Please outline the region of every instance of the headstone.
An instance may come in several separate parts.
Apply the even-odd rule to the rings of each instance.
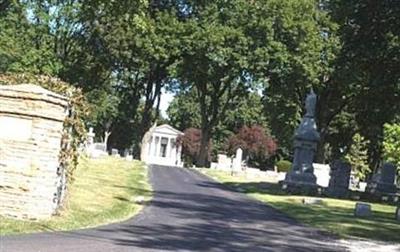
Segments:
[[[354,215],[357,217],[368,217],[372,215],[371,209],[371,205],[369,204],[357,202],[355,206]]]
[[[243,150],[240,148],[238,148],[236,152],[236,155],[233,160],[232,167],[233,172],[237,172],[241,170],[242,166],[242,160]]]
[[[397,188],[395,183],[396,177],[396,171],[397,169],[395,165],[390,163],[385,163],[378,172],[378,173],[374,175],[367,185],[366,191],[371,194],[377,195],[390,194],[394,194],[397,192]]]
[[[323,204],[323,200],[318,198],[303,198],[302,201],[303,204],[310,205],[321,205]]]
[[[229,171],[231,169],[232,161],[227,155],[223,154],[218,154],[218,160],[217,169],[220,170],[224,170]]]
[[[119,155],[118,149],[114,149],[114,147],[111,151],[111,155],[114,156],[118,156],[116,155],[120,156]]]
[[[336,160],[332,162],[331,166],[329,186],[327,191],[330,196],[335,197],[346,197],[348,194],[349,182],[350,180],[351,166],[350,164],[340,160]]]
[[[93,143],[92,147],[90,149],[89,153],[89,157],[94,158],[98,158],[103,156],[107,156],[109,154],[106,151],[106,145],[103,143]]]
[[[396,209],[395,215],[395,219],[398,221],[400,221],[400,207],[399,205]]]
[[[94,149],[99,151],[106,152],[106,145],[103,143],[94,143]]]
[[[316,177],[316,183],[321,187],[328,187],[330,179],[330,169],[331,171],[330,165],[317,163],[313,163],[314,173],[314,174]]]
[[[318,190],[318,186],[316,182],[316,177],[314,174],[313,162],[318,143],[320,139],[320,135],[317,131],[315,120],[315,114],[316,96],[312,89],[310,93],[307,96],[305,105],[306,107],[306,113],[295,133],[294,138],[294,157],[291,169],[286,175],[285,180],[281,183],[284,190],[295,193],[300,193],[315,194]]]
[[[365,192],[367,184],[366,182],[359,182],[358,186],[358,190],[362,192]]]
[[[94,141],[95,133],[93,132],[93,128],[91,127],[90,126],[89,131],[87,135],[87,142],[88,146],[89,146],[93,145]]]

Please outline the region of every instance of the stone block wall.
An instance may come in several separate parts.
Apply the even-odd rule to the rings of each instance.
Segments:
[[[57,209],[62,192],[65,187],[64,171],[60,165],[59,158],[61,147],[61,141],[63,133],[63,123],[67,114],[68,102],[66,98],[34,85],[25,84],[21,85],[0,86],[0,203],[0,215],[19,218],[38,219],[50,217]]]

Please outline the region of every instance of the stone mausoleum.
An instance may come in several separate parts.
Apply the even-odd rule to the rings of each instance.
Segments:
[[[142,141],[141,154],[141,160],[148,164],[153,164],[169,166],[183,166],[181,159],[181,154],[182,150],[181,146],[177,146],[177,137],[184,134],[182,132],[170,126],[170,125],[165,124],[158,126],[153,126],[144,136]]]
[[[0,86],[0,215],[21,218],[35,219],[46,218],[55,213],[64,194],[65,184],[65,170],[60,164],[60,154],[62,143],[63,125],[68,109],[68,102],[66,98],[35,85],[24,84],[22,85],[10,85]]]

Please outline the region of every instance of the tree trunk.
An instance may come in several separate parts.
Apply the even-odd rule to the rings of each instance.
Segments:
[[[320,141],[317,146],[317,149],[315,157],[315,162],[318,163],[324,163],[325,161],[325,144],[326,134],[324,130],[324,128],[320,133]]]
[[[208,167],[209,165],[209,159],[208,161],[210,148],[209,141],[210,143],[211,134],[210,129],[207,127],[202,127],[202,132],[200,149],[196,164],[199,167]]]
[[[104,139],[105,149],[108,150],[108,143],[107,145],[109,137],[110,136],[112,132],[110,131],[105,131],[104,135]]]

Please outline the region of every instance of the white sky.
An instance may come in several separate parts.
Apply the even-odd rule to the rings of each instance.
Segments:
[[[173,93],[167,92],[164,89],[162,92],[160,103],[160,110],[163,117],[167,118],[166,110],[168,109],[170,103],[173,99],[174,95]]]

